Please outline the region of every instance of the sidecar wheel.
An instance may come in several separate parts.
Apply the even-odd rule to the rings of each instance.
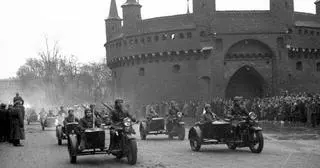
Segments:
[[[252,136],[253,136],[253,141],[251,145],[249,147],[252,153],[261,153],[262,150],[264,145],[264,139],[261,131],[255,131]]]
[[[136,164],[137,158],[137,144],[135,139],[131,139],[130,141],[129,139],[128,146],[128,152],[127,159],[129,164],[132,165]]]
[[[196,151],[196,152],[200,150],[201,146],[201,140],[200,142],[199,138],[192,138],[194,139],[190,139],[190,146],[192,151]]]

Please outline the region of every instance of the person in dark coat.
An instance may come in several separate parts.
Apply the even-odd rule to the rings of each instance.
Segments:
[[[7,121],[7,117],[6,106],[5,104],[1,103],[0,108],[0,142],[2,142],[6,141],[6,137],[7,125],[6,126]]]
[[[16,101],[14,104],[12,111],[10,112],[11,124],[10,139],[12,139],[13,145],[16,146],[23,146],[20,142],[20,140],[24,140],[25,139],[24,128],[24,108],[21,101]]]
[[[24,101],[20,95],[18,94],[20,93],[16,93],[16,95],[13,99],[13,103],[17,102],[15,101],[20,101],[22,106],[23,104],[24,106]]]

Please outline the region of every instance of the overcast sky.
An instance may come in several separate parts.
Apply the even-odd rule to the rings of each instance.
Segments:
[[[15,76],[16,72],[20,66],[24,64],[26,59],[32,57],[38,57],[37,53],[44,47],[44,37],[47,36],[50,42],[58,41],[61,51],[66,55],[73,55],[77,56],[80,62],[93,62],[102,60],[106,54],[103,45],[105,42],[105,33],[104,20],[107,16],[109,11],[110,0],[0,0],[0,54],[1,58],[0,79]],[[139,0],[142,7],[142,15],[143,19],[162,16],[186,13],[187,9],[187,0]],[[269,0],[216,0],[217,4],[217,10],[248,10],[252,9],[261,10],[269,10]],[[303,12],[315,13],[315,9],[314,0],[295,0],[295,10]],[[127,0],[116,0],[120,17],[122,17],[121,5]],[[190,0],[190,9],[192,12],[192,0]]]

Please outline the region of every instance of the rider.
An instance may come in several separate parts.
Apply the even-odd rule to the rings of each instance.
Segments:
[[[66,117],[65,118],[63,122],[63,123],[65,127],[68,123],[77,122],[79,123],[79,120],[76,116],[75,118],[74,111],[73,109],[69,109],[68,112],[68,116]]]
[[[236,96],[233,101],[233,108],[231,110],[231,114],[233,117],[239,115],[246,113],[246,110],[245,109],[241,107],[240,102],[242,99],[242,97]]]
[[[85,116],[84,117],[80,119],[79,125],[81,133],[80,132],[81,136],[81,139],[79,149],[82,150],[85,148],[85,144],[86,138],[84,132],[87,128],[93,128],[93,114],[91,110],[89,109],[85,109],[84,114],[85,112]],[[101,126],[101,122],[99,118],[95,118],[94,125],[95,123],[95,126],[99,127]]]
[[[67,112],[65,111],[63,105],[62,107],[61,105],[60,110],[58,113],[59,116],[62,116],[63,113],[66,117],[67,116]]]
[[[158,117],[158,113],[155,111],[153,107],[152,106],[148,112],[147,117],[148,120],[151,120],[153,118]]]
[[[205,104],[204,110],[205,110],[203,114],[202,113],[200,122],[203,123],[210,123],[218,119],[217,118],[217,117],[215,113],[213,111],[212,113],[211,105],[209,104]]]
[[[169,110],[167,116],[168,116],[167,119],[167,127],[169,131],[171,131],[173,127],[173,117],[174,119],[179,111],[178,106],[177,108],[176,103],[175,101],[171,101],[170,104]]]
[[[240,97],[236,96],[233,101],[234,105],[233,103],[233,109],[232,107],[231,112],[232,118],[233,118],[237,120],[238,117],[242,117],[240,116],[247,113],[246,112],[245,108],[241,107],[241,103],[242,97]],[[240,130],[240,128],[238,124],[234,129],[235,129],[235,136],[237,139],[241,139],[239,134]]]
[[[118,99],[116,100],[115,101],[115,108],[111,113],[110,120],[111,118],[112,125],[116,125],[121,122],[122,122],[124,118],[128,117],[129,118],[134,122],[137,120],[131,115],[130,115],[128,111],[124,109],[123,101],[122,99]],[[119,147],[117,141],[118,143],[119,139],[115,132],[111,130],[110,133],[110,148],[111,150],[115,149]]]

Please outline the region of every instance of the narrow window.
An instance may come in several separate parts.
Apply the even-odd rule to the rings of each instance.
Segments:
[[[143,45],[145,42],[144,38],[142,37],[140,40]]]
[[[167,39],[167,35],[165,34],[162,35],[162,40],[166,40]]]
[[[320,72],[320,63],[319,61],[316,65],[316,71],[319,72]]]
[[[159,40],[159,36],[157,35],[155,36],[154,37],[154,41],[158,42]]]
[[[180,65],[177,64],[173,66],[173,72],[175,73],[179,73],[180,71],[180,67],[181,69]]]
[[[187,32],[187,37],[188,39],[192,38],[192,32]]]
[[[296,63],[296,70],[301,71],[303,70],[303,66],[301,61],[300,61]]]
[[[180,39],[184,39],[184,33],[179,33],[179,37]]]
[[[149,35],[147,38],[147,42],[151,43],[151,37]]]
[[[139,76],[145,76],[145,69],[143,67],[139,69]]]

